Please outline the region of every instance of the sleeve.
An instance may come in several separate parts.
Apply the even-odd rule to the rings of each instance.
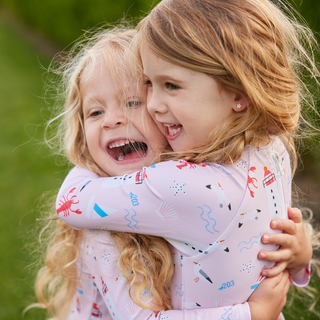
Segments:
[[[229,180],[229,186],[235,184],[235,188],[221,188],[228,183],[225,179],[233,179],[233,175],[229,175],[220,170],[204,165],[184,164],[180,162],[169,161],[154,165],[132,174],[121,177],[100,178],[88,170],[76,167],[71,171],[62,185],[57,198],[56,207],[58,216],[75,229],[102,229],[126,232],[133,232],[163,237],[174,240],[185,242],[186,238],[196,241],[204,238],[203,230],[205,223],[202,217],[204,212],[209,215],[211,211],[217,210],[227,213],[231,212],[231,206],[235,210],[240,204],[246,184],[242,181],[235,183]],[[227,218],[233,216],[225,213],[223,221],[218,221],[222,230],[226,229],[230,222]],[[212,240],[208,231],[206,241],[206,247]]]
[[[88,231],[86,250],[83,258],[86,262],[98,289],[113,319],[122,320],[126,319],[139,320],[155,319],[160,320],[168,319],[177,320],[214,320],[218,319],[243,320],[251,320],[250,310],[248,303],[222,307],[202,309],[182,310],[172,310],[159,312],[141,308],[133,302],[129,295],[129,286],[124,277],[120,272],[117,266],[119,256],[113,241],[108,232],[100,231]],[[146,304],[152,305],[152,300],[148,292],[147,287],[141,298]]]
[[[79,258],[77,262],[78,273],[79,275],[76,294],[74,295],[71,310],[67,320],[84,320],[93,319],[96,317],[102,320],[113,320],[99,292],[96,287],[93,279],[85,263],[81,263]]]
[[[311,261],[309,264],[300,271],[294,276],[290,277],[292,284],[298,287],[304,287],[308,285],[310,281],[311,273]]]

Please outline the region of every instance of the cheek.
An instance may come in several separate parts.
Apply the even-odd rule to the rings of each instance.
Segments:
[[[153,114],[151,104],[150,104],[152,99],[153,93],[152,89],[150,88],[148,88],[147,95],[147,100],[146,98],[147,103],[146,108],[148,113],[152,116]]]
[[[150,148],[154,150],[157,149],[161,149],[165,146],[167,145],[167,141],[164,135],[159,129],[157,125],[153,120],[149,114],[144,114],[144,119],[141,123],[140,127],[140,131],[144,137],[145,137]]]
[[[155,124],[153,123],[152,129],[151,127],[150,129],[150,133],[148,136],[148,140],[150,141],[149,145],[154,149],[158,150],[162,150],[168,143],[166,138],[165,137],[165,136]]]
[[[84,128],[85,134],[84,132],[85,141],[89,150],[90,154],[94,149],[95,145],[95,143],[97,140],[97,136],[94,131],[92,127],[90,126],[86,126],[85,124]]]

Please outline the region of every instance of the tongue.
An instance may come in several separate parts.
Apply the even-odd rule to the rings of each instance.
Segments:
[[[113,157],[119,161],[141,158],[145,155],[146,151],[146,145],[142,143],[131,143],[130,145],[128,144],[124,146],[120,147],[113,148],[111,152],[110,153]]]
[[[120,155],[118,158],[118,161],[129,160],[143,157],[143,152],[140,150],[134,150],[129,153]]]

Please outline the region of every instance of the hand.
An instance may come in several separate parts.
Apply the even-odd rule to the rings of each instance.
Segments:
[[[287,293],[290,286],[290,282],[289,278],[288,271],[284,271],[275,277],[271,278],[267,278],[261,282],[257,289],[253,292],[248,301],[249,307],[250,307],[251,317],[252,320],[276,320],[280,319],[280,314],[282,310],[285,305],[287,297]]]
[[[284,233],[270,234],[266,234],[262,236],[262,243],[266,244],[281,245],[278,251],[260,251],[257,257],[261,260],[276,262],[275,266],[270,269],[264,269],[261,274],[267,277],[274,277],[284,270],[288,269],[290,276],[294,276],[303,268],[308,264],[312,256],[312,247],[308,238],[306,237],[302,220],[302,215],[300,210],[296,208],[288,208],[288,213],[289,219],[275,219],[271,221],[271,228],[277,230],[282,230]]]

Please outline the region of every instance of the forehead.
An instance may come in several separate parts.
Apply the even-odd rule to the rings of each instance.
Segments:
[[[109,94],[117,95],[119,100],[125,100],[131,96],[137,96],[137,94],[140,98],[143,94],[140,87],[137,82],[130,73],[119,69],[115,68],[116,64],[113,64],[111,68],[104,59],[99,60],[101,61],[90,62],[85,66],[81,74],[79,83],[82,97],[85,100],[90,97],[92,98],[104,95],[105,97]]]
[[[163,59],[154,54],[152,51],[144,46],[141,46],[141,57],[143,68],[144,74],[149,75],[155,75],[160,78],[165,78],[168,76],[175,78],[182,78],[186,79],[190,77],[195,77],[200,73],[196,71],[173,63]]]

